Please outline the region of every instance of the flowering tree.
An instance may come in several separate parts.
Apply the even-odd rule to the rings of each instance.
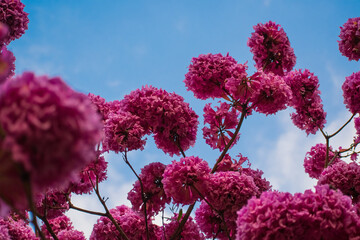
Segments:
[[[71,220],[63,214],[70,209],[100,216],[89,239],[320,239],[360,239],[360,166],[357,159],[357,146],[360,142],[360,71],[346,78],[342,87],[345,105],[352,114],[351,118],[332,134],[325,132],[326,117],[320,95],[318,78],[307,69],[294,69],[296,58],[287,35],[281,26],[273,22],[256,25],[248,41],[248,45],[254,56],[257,71],[249,76],[247,64],[241,64],[228,54],[202,54],[192,59],[184,81],[186,87],[198,99],[219,99],[218,106],[205,104],[203,137],[211,148],[219,150],[219,156],[213,167],[197,156],[187,156],[186,151],[195,144],[199,125],[198,116],[180,96],[152,86],[145,86],[130,93],[120,100],[110,101],[90,93],[86,95],[73,90],[57,77],[38,76],[29,71],[14,77],[14,56],[6,47],[11,41],[20,37],[27,30],[28,19],[20,0],[1,0],[0,5],[0,67],[0,239],[85,239],[84,234],[73,227]],[[242,125],[255,112],[271,115],[291,106],[295,111],[290,115],[294,125],[303,130],[309,135],[320,131],[325,141],[313,146],[304,158],[304,170],[312,178],[319,179],[315,189],[295,194],[276,191],[264,177],[261,170],[251,168],[249,160],[240,153],[235,158],[227,152],[238,142]],[[119,154],[137,178],[128,196],[132,206],[121,205],[109,210],[100,192],[99,183],[107,179],[107,163],[103,154],[111,151]],[[148,135],[153,136],[157,147],[165,153],[177,159],[167,164],[154,162],[142,167],[140,174],[135,171],[128,156],[128,151],[143,150]],[[360,60],[360,18],[351,18],[340,28],[339,51],[350,60]],[[97,197],[105,210],[99,212],[75,206],[71,200],[71,195],[92,193]],[[353,120],[357,133],[351,145],[333,149],[329,142]],[[152,220],[171,205],[172,216],[164,219],[161,227]],[[188,205],[187,212],[178,211],[176,207]],[[194,210],[195,218],[189,216]]]

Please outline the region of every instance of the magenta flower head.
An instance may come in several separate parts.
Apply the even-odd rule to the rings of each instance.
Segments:
[[[265,192],[258,198],[252,198],[245,207],[238,211],[237,228],[237,240],[244,239],[268,240],[283,239],[290,240],[313,239],[317,240],[326,239],[335,239],[339,240],[356,239],[360,234],[360,219],[356,212],[356,208],[352,204],[351,199],[340,192],[330,189],[328,185],[324,185],[315,187],[316,191],[306,190],[305,193],[296,193],[294,196],[289,193],[273,192],[274,191]]]
[[[291,101],[292,96],[291,91],[288,85],[284,81],[283,77],[275,75],[276,74],[270,73],[266,74],[262,72],[258,72],[251,77],[259,82],[259,86],[255,91],[253,95],[251,100],[253,103],[253,107],[256,112],[263,113],[267,115],[274,114],[279,111],[286,109],[286,105]]]
[[[146,240],[146,228],[144,218],[143,216],[138,214],[128,207],[124,205],[120,205],[110,210],[110,212],[116,221],[120,226],[129,239],[133,239]],[[90,240],[108,240],[123,239],[113,223],[106,217],[100,217],[95,225],[94,225]],[[160,235],[158,234],[162,234],[157,226],[152,224],[149,221],[148,226],[150,239],[159,239]]]
[[[264,192],[270,190],[272,186],[271,186],[269,181],[267,181],[263,176],[262,178],[263,173],[264,172],[258,169],[256,170],[249,168],[243,168],[240,170],[241,174],[243,174],[252,177],[255,184],[258,189],[258,194],[255,196],[260,196],[262,192]]]
[[[360,58],[360,17],[355,17],[357,18],[349,18],[347,22],[341,27],[340,28],[340,41],[338,41],[339,45],[339,49],[342,55],[346,57],[350,60],[354,60],[358,61]]]
[[[360,72],[355,72],[357,73],[354,73],[348,77],[346,77],[344,82],[342,86],[344,101],[344,103],[349,110],[354,114],[356,113],[360,113]]]
[[[186,151],[191,146],[195,144],[198,123],[198,117],[194,111],[190,108],[188,103],[184,103],[184,98],[174,93],[168,93],[167,91],[150,86],[146,86],[141,89],[137,89],[124,97],[120,104],[122,111],[129,112],[134,115],[139,117],[141,121],[140,124],[146,132],[146,134],[153,133],[155,142],[158,147],[171,156],[175,155],[180,155],[181,151]]]
[[[0,238],[1,239],[11,239],[32,240],[36,240],[38,239],[32,229],[27,222],[21,219],[15,219],[9,216],[10,217],[8,217],[4,219],[0,218],[0,237],[5,236],[7,237],[5,238]]]
[[[190,216],[186,222],[178,239],[205,240],[205,239],[204,235],[200,232],[199,226],[194,222],[192,217]],[[169,239],[178,227],[182,219],[182,216],[179,220],[179,215],[175,213],[173,217],[171,218],[169,223],[165,224],[165,237],[161,239]]]
[[[203,135],[206,142],[209,145],[214,149],[218,149],[221,151],[223,150],[233,136],[238,123],[238,117],[239,113],[227,103],[221,102],[220,106],[216,106],[216,111],[211,107],[211,103],[206,104],[204,108],[204,124],[210,125],[203,128]],[[239,138],[239,133],[235,138],[235,140],[230,147],[234,146]]]
[[[323,128],[326,121],[326,114],[323,109],[322,101],[320,95],[318,78],[312,73],[306,69],[304,71],[300,70],[296,70],[292,71],[285,76],[285,81],[291,89],[292,94],[292,98],[289,105],[295,108],[296,112],[291,114],[291,117],[294,124],[299,128],[306,131],[307,134],[315,134],[319,128]]]
[[[86,240],[86,239],[83,232],[78,231],[74,229],[70,220],[67,216],[63,215],[56,218],[49,220],[49,223],[53,231],[60,240]],[[44,225],[41,226],[43,232],[44,232],[46,239],[53,239],[44,224]]]
[[[216,98],[221,98],[227,94],[224,91],[226,79],[232,77],[234,69],[237,67],[237,63],[235,59],[228,55],[224,56],[220,53],[216,54],[209,54],[204,55],[203,53],[196,58],[192,58],[188,73],[185,76],[184,82],[186,86],[188,91],[192,91],[195,97],[199,99]]]
[[[181,158],[179,162],[174,160],[171,164],[167,165],[163,175],[163,179],[162,181],[163,185],[166,195],[171,197],[175,203],[184,204],[191,204],[201,197],[199,193],[203,195],[207,190],[208,181],[210,177],[211,170],[209,167],[207,162],[197,157],[192,156],[190,157]]]
[[[271,72],[277,75],[283,76],[288,72],[292,70],[295,65],[296,59],[293,48],[291,46],[288,38],[285,32],[281,26],[271,21],[264,24],[260,23],[253,27],[255,31],[248,40],[247,44],[250,48],[250,51],[254,54],[253,58],[256,64],[256,68],[260,71],[267,73]]]
[[[13,76],[14,74],[15,66],[14,61],[15,63],[15,58],[12,52],[8,50],[7,49],[4,45],[1,49],[0,56],[0,84],[1,84],[7,79]]]
[[[167,166],[159,162],[154,162],[149,164],[142,168],[139,176],[142,182],[144,195],[146,202],[146,207],[148,216],[153,216],[165,208],[165,204],[169,204],[171,202],[171,198],[166,195],[162,184],[163,174]],[[133,188],[128,194],[128,199],[132,205],[132,209],[138,212],[144,213],[144,204],[143,199],[141,193],[141,186],[139,181],[137,180],[133,186]]]
[[[8,26],[8,34],[0,41],[1,43],[0,45],[4,44],[8,44],[12,41],[16,39],[21,37],[25,32],[27,30],[29,21],[28,17],[28,13],[24,12],[25,5],[18,0],[0,0],[0,22]]]
[[[45,194],[38,195],[35,204],[36,209],[40,216],[44,216],[48,219],[53,219],[62,215],[69,209],[69,205],[66,196],[66,192],[61,191],[53,189],[50,189],[52,190],[48,190]]]
[[[341,161],[337,163],[330,166],[323,171],[319,178],[318,185],[328,184],[333,188],[339,189],[342,193],[351,197],[354,203],[359,202],[360,190],[360,167],[357,163],[353,162],[349,163],[350,164],[343,162],[345,161]]]
[[[305,172],[308,173],[311,178],[313,178],[318,179],[320,176],[325,167],[326,155],[327,148],[325,144],[316,144],[315,146],[311,147],[310,151],[306,153],[306,156],[304,160],[304,164]],[[327,165],[336,163],[341,160],[336,156],[335,155],[330,146],[330,148]]]
[[[59,78],[38,77],[28,71],[22,75],[5,82],[1,87],[0,94],[0,127],[1,131],[0,148],[4,154],[0,161],[2,166],[1,175],[4,179],[0,184],[1,195],[6,201],[14,204],[18,201],[24,201],[25,197],[23,187],[23,180],[32,186],[34,193],[49,188],[66,187],[70,181],[77,177],[78,172],[95,157],[95,146],[101,139],[101,132],[102,126],[100,118],[86,96],[71,89]]]

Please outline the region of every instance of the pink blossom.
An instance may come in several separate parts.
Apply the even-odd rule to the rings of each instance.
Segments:
[[[143,216],[138,214],[131,209],[124,205],[122,205],[110,210],[110,212],[116,221],[130,240],[146,240],[146,229],[144,220]],[[100,217],[94,227],[91,235],[89,240],[114,240],[121,239],[120,234],[116,228],[112,223],[107,217]],[[159,239],[160,230],[157,226],[152,224],[149,222],[148,226],[149,230],[150,239]]]
[[[128,112],[117,112],[115,113],[111,113],[109,114],[104,126],[105,132],[105,138],[103,144],[103,148],[107,150],[115,151],[116,153],[121,152],[126,152],[139,149],[143,150],[146,142],[143,138],[145,131],[140,123],[140,118]]]
[[[233,136],[238,123],[238,113],[235,108],[231,108],[229,104],[222,102],[220,106],[216,106],[216,111],[212,108],[210,103],[206,104],[204,108],[204,123],[205,127],[203,129],[203,135],[206,142],[208,144],[214,149],[218,149],[221,151],[223,150]],[[240,136],[239,133],[235,138],[235,140],[231,146],[231,147],[235,145]],[[209,127],[205,125],[208,123]]]
[[[48,219],[52,219],[62,215],[65,212],[69,209],[69,207],[65,192],[57,190],[48,190],[45,194],[37,196],[37,200],[35,204],[37,211],[40,215],[45,217]]]
[[[227,240],[228,236],[225,229],[228,229],[228,227],[225,228],[224,222],[219,214],[215,211],[203,200],[200,205],[196,210],[195,215],[195,219],[200,229],[205,235],[206,238],[211,239]],[[235,231],[236,229],[236,224],[235,226]],[[235,216],[236,218],[236,214],[234,214]]]
[[[360,72],[355,72],[357,73],[354,73],[348,77],[346,77],[344,82],[342,86],[344,101],[344,103],[349,110],[354,114],[356,113],[360,113]]]
[[[67,230],[69,231],[64,230],[59,232],[57,236],[59,240],[86,240],[86,239],[83,232],[79,231],[74,229],[75,230]]]
[[[0,45],[4,44],[8,44],[12,41],[16,39],[21,37],[25,32],[27,30],[29,21],[28,17],[28,13],[24,12],[25,5],[18,0],[2,0],[0,3],[0,10],[1,8],[0,17],[0,22],[1,22],[7,25],[9,30],[7,35],[1,41]]]
[[[162,182],[163,176],[166,167],[167,166],[159,162],[154,162],[149,164],[142,168],[139,176],[142,182],[144,195],[146,202],[146,207],[148,216],[152,216],[163,210],[165,208],[165,204],[169,204],[172,199],[165,194]],[[137,180],[128,194],[128,199],[131,203],[134,210],[142,213],[144,212],[144,206],[143,199],[141,193],[141,189],[140,182]]]
[[[349,197],[342,194],[341,192],[332,190],[326,185],[316,187],[316,191],[306,190],[305,193],[298,193],[294,194],[268,191],[263,193],[259,198],[253,198],[249,200],[247,205],[238,212],[237,227],[237,239],[260,239],[264,240],[277,239],[290,239],[294,240],[307,239],[312,239],[316,240],[325,239],[335,239],[339,240],[354,239],[360,235],[360,219]]]
[[[74,228],[72,225],[71,221],[67,216],[63,215],[56,218],[49,220],[49,225],[50,223],[51,228],[59,240],[86,240],[84,233],[76,230]],[[51,235],[48,231],[45,225],[42,225],[41,227],[47,239],[53,240],[52,236]]]
[[[1,43],[2,41],[9,33],[9,27],[7,26],[8,25],[2,22],[0,22],[0,39]]]
[[[338,41],[339,45],[339,49],[342,55],[348,57],[349,61],[354,60],[358,61],[360,58],[360,17],[355,17],[357,18],[349,18],[345,24],[341,27],[340,28],[340,41]]]
[[[355,144],[356,144],[360,143],[360,117],[356,117],[355,119],[354,117],[354,124],[356,131],[357,136],[353,138],[355,139],[354,140]]]
[[[185,76],[184,82],[186,86],[188,91],[192,91],[195,97],[204,100],[208,98],[220,98],[227,95],[224,90],[226,79],[232,77],[232,73],[234,68],[238,67],[236,60],[227,54],[226,57],[219,53],[217,54],[212,54],[201,54],[196,58],[192,58],[188,73]],[[242,70],[238,71],[241,72]]]
[[[315,146],[311,147],[310,151],[306,153],[306,156],[304,160],[304,164],[305,172],[308,173],[311,178],[313,178],[318,179],[320,176],[325,167],[326,155],[327,148],[325,144],[316,144]],[[330,146],[329,152],[327,165],[328,164],[334,164],[339,161],[340,161],[338,157],[335,157],[335,155]]]
[[[252,177],[255,184],[258,189],[258,194],[255,196],[260,196],[262,192],[270,190],[272,186],[271,186],[269,181],[262,177],[263,173],[264,172],[258,169],[254,170],[249,167],[247,168],[242,168],[240,172],[242,173],[240,174],[244,174],[248,176]]]
[[[14,61],[15,63],[15,58],[12,52],[8,50],[7,50],[6,46],[4,46],[1,48],[0,57],[0,84],[2,84],[6,79],[11,78],[14,74],[15,66]]]
[[[329,184],[333,188],[339,189],[343,194],[350,196],[353,200],[353,202],[358,202],[360,194],[360,167],[356,162],[352,162],[348,164],[343,161],[334,164],[325,169],[322,173],[319,178],[318,184]]]
[[[216,170],[217,172],[226,171],[241,171],[242,167],[241,166],[244,162],[248,160],[248,158],[247,157],[243,157],[240,153],[240,157],[239,161],[236,160],[231,158],[229,154],[225,154],[224,158],[222,160],[217,166]]]
[[[102,127],[99,116],[95,111],[87,97],[70,89],[60,78],[37,77],[32,73],[27,72],[1,85],[0,102],[0,123],[2,135],[0,145],[3,155],[0,162],[2,166],[0,172],[4,180],[0,182],[0,193],[8,202],[21,209],[25,207],[26,198],[22,187],[24,175],[32,186],[34,194],[50,187],[66,187],[79,171],[95,157],[95,145],[100,141]],[[19,171],[23,174],[18,175]]]
[[[207,186],[210,175],[211,170],[209,167],[207,162],[203,160],[198,157],[189,157],[181,158],[179,162],[174,160],[171,164],[167,165],[167,166],[164,172],[162,181],[163,185],[166,195],[171,197],[175,203],[186,204],[191,204],[201,197],[198,193],[199,192],[203,194],[207,191]]]
[[[73,193],[78,194],[83,194],[90,193],[93,189],[93,185],[96,184],[96,180],[99,183],[104,181],[107,177],[107,166],[108,164],[103,156],[98,156],[95,160],[91,161],[88,165],[79,172],[79,176],[76,180],[71,182],[69,188]]]
[[[286,83],[290,86],[293,97],[289,103],[289,105],[295,108],[296,112],[291,114],[292,119],[294,124],[299,128],[306,131],[307,134],[315,134],[319,128],[323,128],[326,121],[326,114],[323,109],[322,101],[320,97],[319,84],[318,78],[306,68],[303,72],[300,68],[300,70],[295,70],[287,74],[285,78]]]
[[[205,239],[204,235],[200,232],[199,226],[194,222],[191,216],[190,216],[186,222],[178,239],[205,240]],[[165,235],[162,239],[164,240],[169,239],[178,227],[180,222],[181,222],[182,218],[182,216],[180,220],[178,214],[174,214],[174,215],[170,220],[170,222],[165,224]]]
[[[195,144],[198,122],[198,117],[194,111],[189,106],[182,97],[174,93],[169,93],[164,90],[150,86],[146,86],[141,89],[138,89],[125,96],[121,103],[121,110],[132,114],[139,117],[141,121],[140,123],[146,133],[146,134],[153,133],[155,142],[158,147],[171,156],[175,155],[180,155],[180,148],[184,151]]]
[[[4,219],[0,218],[0,226],[2,226],[0,231],[0,235],[9,236],[9,238],[4,238],[4,240],[7,239],[11,239],[32,240],[36,240],[38,239],[27,222],[21,219],[16,219],[9,216],[10,217],[8,217]],[[8,231],[4,230],[7,229]]]
[[[285,32],[281,26],[271,21],[264,24],[260,23],[253,27],[255,31],[248,40],[247,44],[250,48],[250,51],[254,54],[253,58],[256,64],[258,71],[263,71],[267,73],[271,72],[277,75],[284,75],[288,72],[292,70],[296,62],[296,58],[293,49],[290,45],[289,40]]]
[[[280,110],[286,109],[286,106],[291,99],[292,98],[291,91],[288,85],[284,81],[283,77],[275,75],[276,74],[270,73],[266,74],[262,72],[258,72],[252,76],[252,79],[258,81],[259,85],[253,94],[251,101],[253,102],[253,106],[254,110],[260,113],[263,113],[267,115],[274,114]]]

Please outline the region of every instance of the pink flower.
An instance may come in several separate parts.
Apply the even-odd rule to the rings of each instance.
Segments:
[[[70,220],[67,216],[63,215],[56,218],[49,220],[49,223],[53,231],[58,238],[60,240],[86,240],[86,239],[83,232],[78,231],[74,229]],[[47,229],[45,225],[41,226],[43,232],[44,232],[46,238],[51,240],[53,239]]]
[[[184,226],[180,235],[179,239],[200,240],[206,240],[205,239],[204,235],[200,232],[199,226],[194,222],[191,216],[190,216],[186,222]],[[165,224],[165,237],[164,235],[162,239],[170,239],[170,238],[177,228],[182,219],[182,216],[180,220],[178,214],[173,214],[175,215],[171,218],[170,222]]]
[[[0,100],[0,123],[2,135],[0,139],[0,148],[4,154],[0,162],[3,167],[0,171],[4,180],[0,182],[0,192],[2,197],[19,208],[24,208],[25,195],[23,187],[23,179],[27,179],[32,186],[34,194],[50,187],[56,188],[61,187],[66,187],[79,171],[95,157],[95,145],[100,141],[102,125],[99,116],[95,111],[87,97],[70,89],[60,78],[37,77],[32,73],[25,73],[4,83],[1,87]]]
[[[204,125],[209,124],[209,127],[205,126],[203,129],[203,135],[206,142],[208,144],[214,149],[218,149],[221,151],[223,150],[233,136],[238,123],[238,113],[235,108],[231,108],[229,104],[222,102],[220,106],[216,106],[216,111],[212,108],[210,103],[206,104],[204,108]],[[240,136],[239,133],[235,138],[235,140],[231,146],[231,147],[235,145]]]
[[[175,203],[186,204],[191,204],[201,197],[198,193],[204,194],[207,189],[208,179],[209,181],[211,169],[209,167],[207,162],[197,157],[189,157],[181,158],[179,162],[174,161],[166,167],[164,172],[162,181],[163,185],[166,195],[171,197]]]
[[[11,78],[14,74],[15,66],[14,61],[15,63],[15,58],[12,52],[8,50],[7,49],[4,45],[1,49],[0,56],[0,84],[2,84],[6,79]]]
[[[286,83],[290,86],[292,94],[292,98],[289,105],[295,108],[296,112],[291,114],[292,119],[294,124],[299,128],[306,131],[307,134],[315,134],[319,128],[323,128],[326,121],[326,114],[323,109],[322,101],[320,97],[319,84],[318,78],[306,68],[303,72],[300,68],[300,70],[295,70],[287,74],[285,78]]]
[[[311,147],[310,151],[306,153],[306,156],[304,160],[304,164],[305,172],[308,173],[311,178],[313,178],[318,179],[320,176],[325,167],[326,154],[326,150],[327,148],[325,144],[316,144],[315,146]],[[328,164],[334,164],[341,160],[337,157],[336,157],[330,146],[328,160]]]
[[[163,210],[165,208],[165,204],[169,204],[172,199],[165,194],[162,182],[163,176],[164,170],[165,172],[166,165],[158,162],[154,162],[147,165],[141,169],[141,173],[139,176],[142,182],[144,194],[146,201],[146,207],[148,216],[152,216]],[[144,205],[143,200],[141,194],[141,189],[140,182],[137,180],[128,194],[128,199],[131,203],[134,210],[139,212],[144,213]]]
[[[217,172],[226,171],[241,171],[242,167],[241,166],[245,161],[249,161],[247,157],[243,157],[240,153],[240,157],[239,161],[235,161],[237,160],[231,158],[229,154],[226,154],[222,160],[218,165],[216,169]]]
[[[0,17],[0,21],[8,26],[8,33],[1,41],[0,45],[4,44],[8,44],[12,41],[16,39],[21,37],[25,32],[27,30],[29,21],[28,17],[28,13],[25,13],[24,10],[25,5],[18,0],[2,0],[0,3],[0,10],[1,8]]]
[[[340,41],[338,41],[339,45],[339,49],[343,56],[344,56],[348,57],[349,61],[354,60],[358,61],[360,58],[360,17],[355,17],[357,18],[349,18],[345,24],[341,27],[340,28]]]
[[[209,54],[204,55],[204,54],[199,55],[198,58],[192,58],[188,73],[185,76],[184,82],[186,86],[188,91],[192,91],[195,97],[204,100],[208,98],[220,98],[226,95],[224,90],[226,79],[232,77],[232,73],[234,68],[238,67],[236,60],[227,54],[226,56],[222,56],[220,53],[216,54]]]
[[[354,117],[354,124],[356,131],[357,136],[353,138],[355,139],[354,140],[355,144],[356,144],[360,143],[360,117],[356,117],[355,119]]]
[[[121,103],[121,110],[132,114],[139,117],[141,121],[140,124],[146,132],[146,134],[153,133],[155,142],[158,147],[171,156],[175,155],[180,155],[180,148],[184,151],[195,144],[198,121],[198,117],[194,111],[189,106],[182,97],[174,93],[169,93],[164,90],[155,88],[151,86],[146,86],[141,89],[138,89],[125,96]]]
[[[344,103],[349,110],[353,113],[360,113],[360,72],[356,72],[351,75],[350,76],[345,78],[345,81],[342,86],[344,101]]]
[[[134,240],[146,240],[146,229],[144,220],[143,216],[138,214],[131,209],[124,205],[122,205],[110,210],[110,212],[116,221],[120,226],[129,239]],[[91,235],[89,240],[112,240],[123,239],[118,231],[112,223],[107,217],[100,217],[94,227]],[[157,226],[152,224],[149,222],[148,226],[149,230],[150,239],[159,239],[159,235],[161,233]]]
[[[252,198],[245,207],[238,211],[237,228],[237,239],[262,239],[266,240],[275,239],[290,239],[294,240],[307,239],[335,239],[339,240],[354,239],[360,235],[360,218],[356,213],[356,208],[352,206],[351,199],[340,192],[332,190],[326,185],[316,187],[316,191],[306,190],[305,193],[296,193],[294,196],[289,193],[273,192],[265,192],[258,198]]]
[[[288,72],[292,70],[296,62],[296,58],[293,49],[290,45],[289,39],[281,26],[271,21],[264,24],[260,23],[253,27],[255,31],[248,40],[247,44],[250,48],[250,51],[254,54],[253,58],[256,64],[257,71],[263,71],[267,73],[271,72],[277,75],[284,75]]]
[[[329,184],[333,188],[339,189],[342,193],[351,197],[354,202],[358,202],[360,194],[360,167],[357,163],[353,162],[349,163],[350,164],[340,161],[330,166],[323,171],[319,178],[318,184],[321,185],[325,184]]]
[[[253,102],[253,106],[254,110],[260,113],[263,113],[267,115],[274,114],[280,110],[286,109],[286,106],[291,99],[292,98],[291,91],[288,85],[284,81],[283,77],[275,75],[271,73],[266,74],[262,72],[258,72],[252,76],[252,79],[258,81],[259,85],[253,94],[251,101]]]
[[[48,219],[53,219],[59,216],[63,215],[63,213],[67,211],[69,208],[68,202],[66,196],[66,192],[51,189],[44,194],[37,196],[37,200],[35,204],[36,206],[37,212],[41,215],[39,216],[44,216]]]
[[[98,156],[96,159],[91,162],[84,168],[80,171],[78,176],[79,176],[76,180],[71,182],[69,188],[73,193],[78,194],[83,194],[90,193],[93,189],[93,184],[96,184],[96,180],[98,183],[103,182],[107,177],[107,166],[108,164],[103,156]]]
[[[11,239],[32,240],[36,240],[38,239],[35,235],[28,223],[21,219],[16,219],[9,216],[10,217],[8,217],[4,219],[0,218],[0,229],[0,235],[9,236],[8,238],[0,238],[3,239]]]
[[[117,152],[126,152],[139,149],[143,150],[146,142],[143,138],[145,131],[142,127],[140,123],[140,118],[128,112],[117,112],[115,113],[111,113],[109,114],[104,126],[105,132],[105,138],[103,144],[103,148],[107,150],[111,150]]]
[[[247,168],[242,168],[240,172],[245,175],[252,177],[255,184],[258,189],[258,194],[255,196],[259,197],[260,196],[262,192],[269,191],[271,188],[270,182],[266,180],[266,179],[262,177],[263,173],[264,172],[258,169],[254,170],[249,167]]]

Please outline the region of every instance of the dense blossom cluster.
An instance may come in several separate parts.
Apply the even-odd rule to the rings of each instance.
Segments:
[[[189,217],[183,228],[183,229],[180,235],[180,239],[204,240],[205,240],[205,238],[203,234],[199,231],[199,228],[197,224],[193,221],[192,217]],[[180,220],[178,214],[173,214],[175,215],[171,218],[169,223],[165,224],[165,232],[163,240],[164,239],[170,239],[170,238],[177,228],[182,218]]]
[[[306,153],[306,156],[304,160],[304,164],[305,172],[308,173],[311,178],[313,178],[318,179],[324,169],[326,164],[327,146],[324,144],[316,144],[315,146],[311,147],[310,151]],[[328,154],[327,166],[328,165],[333,164],[339,161],[339,159],[334,153],[330,147]]]
[[[351,75],[350,76],[345,78],[345,81],[342,86],[344,101],[344,102],[346,106],[353,114],[360,113],[360,72],[356,72]]]
[[[35,204],[37,212],[42,216],[48,217],[46,218],[48,219],[52,219],[60,216],[66,211],[69,209],[69,205],[68,205],[66,193],[62,191],[50,190],[49,190],[43,195],[39,195]]]
[[[129,239],[146,239],[146,234],[145,221],[143,216],[138,214],[128,207],[124,205],[122,205],[110,210],[110,212],[116,221],[120,226]],[[92,233],[89,240],[98,240],[121,239],[117,230],[114,224],[106,217],[100,217],[94,227]],[[158,239],[159,235],[161,234],[161,230],[155,225],[149,223],[149,229],[150,239]]]
[[[163,176],[164,170],[165,172],[166,165],[158,162],[154,162],[147,165],[141,169],[141,173],[139,176],[141,180],[146,203],[147,215],[152,216],[165,208],[165,204],[170,204],[171,198],[165,194],[162,182]],[[128,194],[128,198],[132,204],[132,208],[137,211],[143,213],[144,205],[142,196],[141,185],[138,179],[134,184],[132,190]]]
[[[306,131],[307,134],[315,134],[319,128],[323,128],[326,121],[326,114],[323,109],[322,101],[320,97],[319,84],[318,78],[312,73],[307,69],[303,70],[295,70],[287,74],[285,78],[286,83],[290,86],[292,94],[292,98],[288,105],[292,106],[296,111],[296,113],[292,113],[291,117],[294,124],[301,129]]]
[[[354,18],[350,18],[341,28],[340,26],[341,29],[339,37],[340,37],[340,41],[338,41],[339,45],[339,49],[343,56],[347,56],[349,60],[354,60],[358,61],[360,58],[360,17],[356,17]]]
[[[0,0],[0,22],[6,24],[8,27],[8,31],[5,37],[0,41],[0,45],[6,44],[7,46],[11,41],[21,37],[25,32],[27,30],[29,21],[28,17],[28,13],[24,12],[25,5],[18,0]]]
[[[203,160],[198,157],[189,157],[181,158],[180,161],[172,161],[172,163],[167,166],[164,172],[162,181],[165,192],[167,195],[172,197],[175,203],[184,204],[191,204],[201,197],[199,193],[203,195],[205,191],[207,191],[208,180],[210,176],[211,169],[209,167],[207,162]]]
[[[50,224],[52,230],[59,240],[84,240],[86,239],[83,232],[82,232],[75,230],[70,220],[67,216],[63,215],[61,215],[56,218],[49,220],[49,226]],[[46,238],[52,240],[53,240],[52,236],[51,235],[48,231],[45,225],[42,225],[42,230],[44,233]]]
[[[141,89],[136,90],[125,96],[121,103],[121,109],[134,115],[139,117],[141,120],[140,124],[146,133],[153,133],[156,145],[166,153],[172,156],[175,154],[180,156],[180,152],[186,150],[195,143],[198,123],[198,117],[194,111],[189,106],[182,97],[174,93],[169,93],[164,90],[150,86],[146,86]]]
[[[4,219],[0,218],[0,235],[0,239],[13,239],[32,240],[37,240],[37,238],[31,228],[25,220],[13,218],[10,216]]]
[[[225,95],[224,90],[227,78],[233,77],[233,71],[237,70],[237,61],[228,54],[224,57],[221,53],[215,54],[208,54],[201,54],[196,58],[192,58],[188,73],[185,76],[184,82],[188,90],[193,92],[195,97],[204,100],[208,98],[221,98]],[[239,75],[241,76],[241,72]]]
[[[237,229],[237,239],[318,239],[357,239],[356,237],[360,236],[360,220],[355,208],[352,204],[351,199],[340,192],[332,190],[326,185],[322,186],[317,186],[315,192],[308,190],[303,193],[298,193],[294,195],[273,191],[265,192],[258,198],[252,198],[245,207],[238,212]]]
[[[226,79],[225,84],[225,89],[230,96],[239,103],[242,104],[246,104],[249,100],[252,94],[256,88],[257,87],[256,82],[247,77],[247,73],[246,72],[247,68],[248,68],[246,64],[237,64],[235,68],[232,71],[232,76]]]
[[[220,106],[216,106],[216,111],[212,108],[210,103],[205,105],[204,110],[204,125],[209,123],[209,127],[205,126],[203,129],[203,135],[206,142],[208,144],[214,149],[218,149],[221,151],[223,150],[233,136],[238,122],[238,112],[235,108],[231,108],[229,104],[222,102]],[[236,144],[236,143],[239,138],[239,134],[235,139],[233,143],[230,147]]]
[[[296,62],[296,58],[293,49],[290,45],[289,40],[285,32],[281,26],[271,21],[264,24],[260,23],[254,27],[255,32],[253,32],[248,40],[247,44],[250,48],[250,50],[254,55],[254,60],[256,64],[256,68],[260,71],[267,73],[271,72],[277,75],[283,75],[292,70]]]
[[[276,74],[270,73],[266,74],[262,72],[257,72],[259,74],[253,75],[252,79],[257,79],[259,86],[255,90],[252,96],[253,107],[257,112],[266,114],[266,115],[270,114],[274,114],[280,110],[286,109],[287,103],[291,100],[292,96],[289,86],[285,82],[283,77],[275,75]]]
[[[359,202],[360,192],[360,167],[357,163],[353,162],[349,163],[345,163],[343,160],[337,163],[330,166],[324,170],[319,178],[318,184],[327,184],[334,188],[341,190],[342,193],[351,197],[354,203]]]
[[[1,195],[20,208],[25,207],[20,205],[26,199],[23,189],[16,186],[23,186],[22,182],[24,174],[33,187],[34,192],[51,187],[65,187],[72,180],[76,178],[77,172],[95,157],[95,145],[101,140],[101,123],[98,115],[85,95],[76,92],[71,89],[59,78],[38,77],[29,72],[5,82],[1,87],[0,102],[0,125],[4,136],[0,141],[0,149],[6,153],[5,157],[1,159],[1,165],[8,166],[1,169],[1,176],[7,176],[10,181],[0,181]],[[21,169],[18,175],[14,174],[15,169]]]
[[[15,63],[15,58],[12,52],[8,50],[7,49],[4,45],[1,49],[0,54],[0,84],[4,82],[6,79],[11,78],[14,74],[15,66],[14,61]]]

